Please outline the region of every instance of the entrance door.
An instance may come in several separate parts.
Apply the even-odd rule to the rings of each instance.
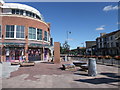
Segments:
[[[20,50],[15,50],[15,60],[19,60],[20,54]]]
[[[40,49],[29,49],[28,52],[28,56],[29,54],[28,59],[30,61],[40,61],[41,59],[41,53]]]

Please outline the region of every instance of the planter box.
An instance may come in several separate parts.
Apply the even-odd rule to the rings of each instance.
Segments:
[[[11,65],[19,65],[19,62],[11,62]]]
[[[75,65],[73,64],[62,64],[63,67],[61,68],[64,70],[68,69],[75,68]]]
[[[22,62],[21,64],[20,62],[20,67],[30,66],[34,66],[36,64],[33,62]]]
[[[24,61],[25,60],[11,60],[11,65],[18,65]]]
[[[84,71],[88,70],[88,64],[84,64],[80,66],[82,69],[82,70],[86,70]]]

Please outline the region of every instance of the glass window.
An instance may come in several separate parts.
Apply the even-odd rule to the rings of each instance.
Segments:
[[[14,25],[6,25],[6,38],[14,38]]]
[[[20,10],[19,12],[19,9],[16,9],[16,14],[19,14]]]
[[[12,14],[15,14],[15,9],[12,9]]]
[[[42,40],[42,29],[37,29],[37,40]]]
[[[36,18],[41,20],[41,18],[37,15],[36,14]]]
[[[24,26],[16,26],[16,38],[24,38]]]
[[[47,41],[47,31],[44,31],[44,40]]]
[[[0,24],[0,39],[1,37],[1,28],[2,28]]]
[[[29,28],[29,39],[36,39],[36,28],[30,27]]]
[[[28,11],[26,11],[26,16],[30,16],[30,12]]]
[[[20,15],[23,15],[23,10],[20,10]]]

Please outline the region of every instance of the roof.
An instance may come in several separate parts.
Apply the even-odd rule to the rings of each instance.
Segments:
[[[2,7],[1,5],[1,8],[5,8],[18,9],[29,11],[36,14],[37,15],[43,20],[41,13],[36,9],[30,6],[22,4],[16,3],[4,3]]]
[[[97,41],[95,41],[86,41],[86,43],[93,43]]]
[[[115,34],[120,31],[120,30],[119,30],[112,32],[99,37],[96,38],[98,39],[104,37],[110,36]]]

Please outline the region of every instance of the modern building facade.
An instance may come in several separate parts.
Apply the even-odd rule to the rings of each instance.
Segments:
[[[24,58],[27,60],[32,60],[36,61],[41,60],[48,60],[50,54],[50,50],[49,48],[51,45],[50,24],[51,23],[46,23],[43,18],[40,12],[36,9],[30,6],[22,4],[16,3],[10,3],[0,2],[0,23],[0,41],[1,51],[0,55],[1,57],[1,61],[19,60],[23,60]]]
[[[107,34],[101,34],[101,36],[96,39],[97,49],[97,55],[104,55],[102,56],[109,55],[111,56],[120,55],[120,30],[118,30]]]

